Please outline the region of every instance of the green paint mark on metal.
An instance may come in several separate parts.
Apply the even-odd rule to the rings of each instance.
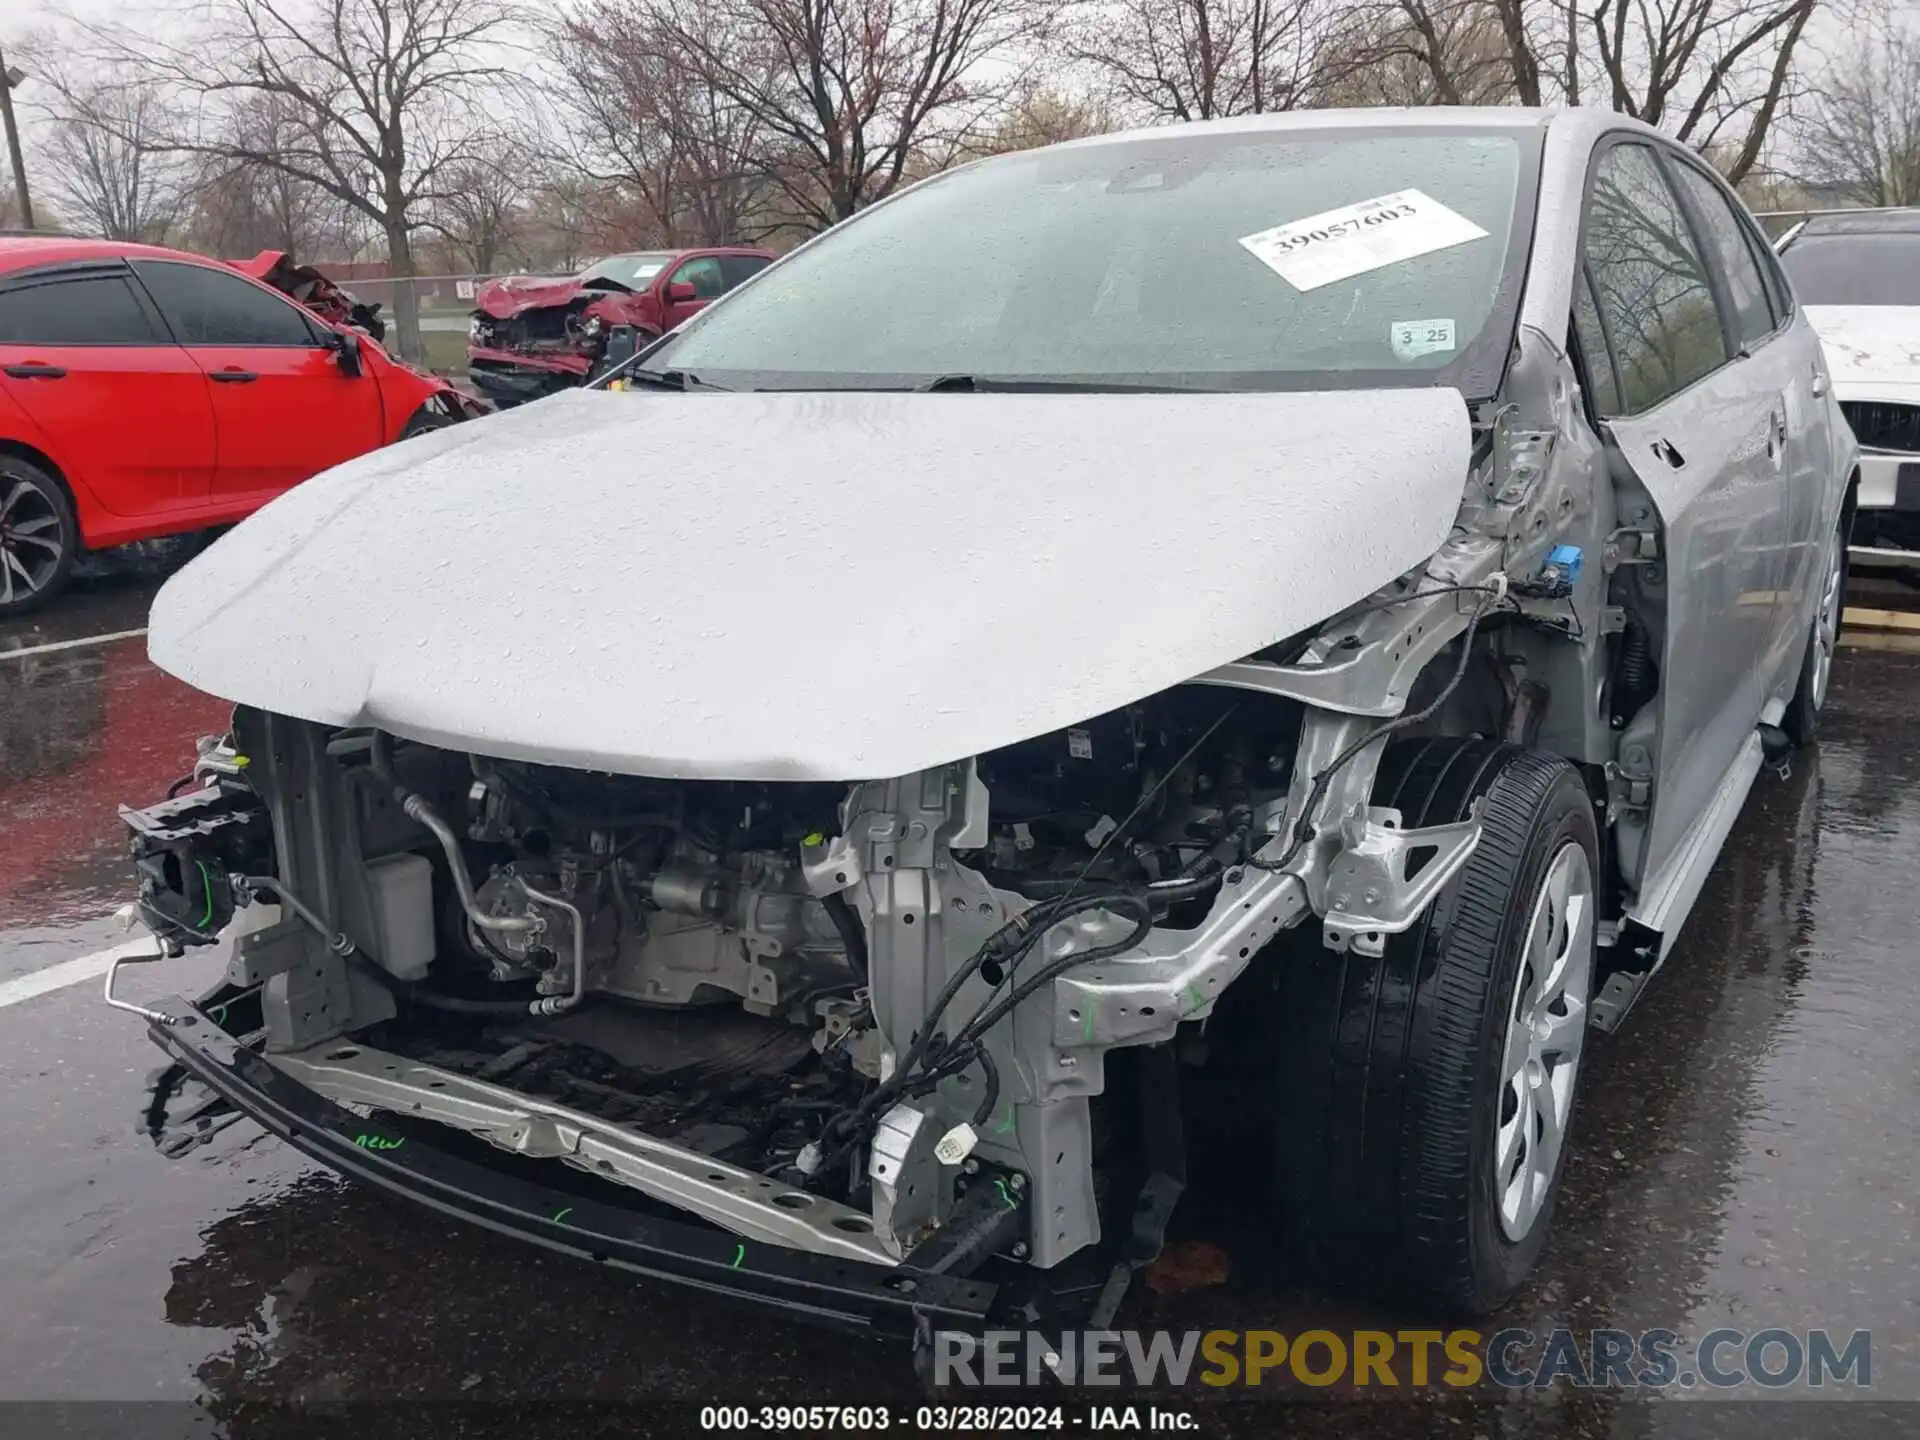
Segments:
[[[1003,1134],[1013,1131],[1015,1127],[1016,1113],[1013,1105],[1008,1103],[1004,1112],[1004,1118],[997,1122],[994,1128],[996,1133]]]
[[[227,1016],[227,1002],[221,1002],[210,1009],[208,1013],[218,1024],[224,1026]]]
[[[206,898],[205,911],[198,927],[204,929],[211,923],[214,908],[213,899],[213,881],[206,865],[203,861],[196,861],[203,885],[203,892]]]
[[[1196,982],[1190,982],[1187,988],[1187,997],[1190,1002],[1190,1013],[1203,1007],[1207,1002],[1207,997]]]
[[[369,1133],[362,1133],[356,1137],[355,1144],[360,1147],[376,1150],[396,1150],[404,1145],[405,1138],[392,1139]]]
[[[553,1216],[553,1222],[557,1224],[564,1223],[566,1216],[570,1214],[573,1207],[568,1206],[563,1208]]]
[[[1084,1042],[1091,1043],[1094,1037],[1094,1014],[1091,1006],[1083,1012],[1082,1023],[1082,1034]]]
[[[735,1254],[729,1268],[739,1269],[745,1259],[746,1249],[744,1243],[737,1242]]]
[[[996,1177],[994,1183],[1006,1207],[1011,1210],[1017,1208],[1018,1202],[1011,1194],[1004,1178]]]

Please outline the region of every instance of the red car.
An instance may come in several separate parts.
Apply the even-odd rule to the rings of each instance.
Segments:
[[[690,250],[638,252],[607,257],[576,277],[514,276],[491,282],[479,291],[470,327],[469,374],[476,388],[500,405],[514,404],[587,382],[606,357],[609,339],[616,327],[631,327],[636,345],[645,345],[770,264],[776,258],[772,251],[739,246]]]
[[[464,418],[475,405],[443,380],[406,367],[365,336],[324,322],[283,294],[214,260],[156,247],[49,236],[0,237],[0,617],[23,613],[59,593],[81,552],[236,522],[298,482],[376,447]]]

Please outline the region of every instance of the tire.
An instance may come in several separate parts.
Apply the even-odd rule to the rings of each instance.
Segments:
[[[396,443],[422,435],[457,423],[456,419],[431,407],[430,403],[421,406],[407,421]]]
[[[1795,692],[1782,718],[1781,727],[1793,745],[1803,748],[1816,740],[1821,716],[1827,696],[1844,612],[1844,599],[1849,566],[1846,527],[1844,519],[1834,533],[1831,552],[1826,558],[1821,592],[1809,632]]]
[[[32,612],[58,596],[68,583],[82,545],[73,504],[62,482],[43,467],[12,454],[0,453],[0,618],[11,618]]]
[[[1380,958],[1326,950],[1314,925],[1285,937],[1272,967],[1281,1089],[1276,1112],[1276,1194],[1284,1236],[1311,1274],[1375,1291],[1409,1291],[1472,1316],[1486,1315],[1507,1301],[1529,1273],[1546,1242],[1571,1125],[1592,980],[1599,851],[1594,809],[1578,771],[1556,757],[1487,741],[1437,738],[1395,743],[1383,755],[1373,803],[1398,808],[1407,827],[1461,821],[1477,798],[1483,835],[1473,855],[1412,929],[1388,938]],[[1527,1134],[1517,1076],[1545,1084],[1559,1126],[1556,1145],[1540,1113]],[[1523,1002],[1553,1024],[1557,1045],[1532,1047],[1512,1019]],[[1529,942],[1564,943],[1559,966],[1535,967],[1525,955]],[[1537,982],[1544,970],[1561,978],[1563,989],[1530,1002],[1522,981]],[[1495,1182],[1496,1159],[1507,1153],[1506,1177],[1527,1173],[1517,1187]],[[1569,902],[1549,903],[1549,881]]]

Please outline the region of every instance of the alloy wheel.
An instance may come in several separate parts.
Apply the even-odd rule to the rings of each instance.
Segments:
[[[1520,1241],[1531,1231],[1551,1190],[1564,1144],[1587,1027],[1595,917],[1593,875],[1584,847],[1569,840],[1551,859],[1533,907],[1511,1002],[1500,1070],[1500,1106],[1494,1145],[1494,1189],[1502,1231],[1509,1241]]]
[[[1830,679],[1842,614],[1845,549],[1840,539],[1836,537],[1815,620],[1813,669],[1810,699],[1816,713],[1823,707]]]
[[[39,593],[57,576],[65,544],[64,526],[59,511],[39,487],[19,475],[0,471],[0,605],[9,605]]]

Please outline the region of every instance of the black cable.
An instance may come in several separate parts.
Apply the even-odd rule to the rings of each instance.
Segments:
[[[869,961],[866,937],[861,919],[842,893],[835,892],[822,897],[822,904],[840,937],[845,948],[848,962],[863,987],[869,983]]]
[[[1361,603],[1342,612],[1342,616],[1364,614],[1386,609],[1417,600],[1451,594],[1462,594],[1466,593],[1500,595],[1500,586],[1489,584],[1468,585],[1449,585],[1411,592],[1405,595]]]
[[[983,1091],[981,1101],[976,1107],[972,1120],[973,1126],[977,1128],[986,1125],[991,1118],[997,1105],[1000,1092],[1000,1076],[996,1063],[987,1049],[982,1045],[977,1052],[977,1059],[983,1071]]]
[[[1471,613],[1461,639],[1460,657],[1452,676],[1435,699],[1419,711],[1406,713],[1385,722],[1335,756],[1314,778],[1294,829],[1291,843],[1279,859],[1270,861],[1252,855],[1247,862],[1251,867],[1270,872],[1283,870],[1291,863],[1313,834],[1313,814],[1334,774],[1370,745],[1437,712],[1463,681],[1472,655],[1472,642],[1479,622],[1488,607],[1481,605]]]

